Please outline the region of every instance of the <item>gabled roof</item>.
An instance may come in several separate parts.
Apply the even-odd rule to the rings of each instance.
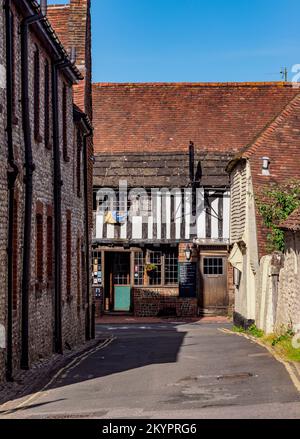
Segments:
[[[298,92],[291,84],[280,82],[276,83],[155,83],[125,84],[103,83],[93,85],[93,106],[95,131],[94,136],[95,152],[100,153],[157,151],[162,152],[175,152],[186,151],[190,141],[194,142],[196,148],[203,151],[238,152],[254,141],[259,133],[277,117]]]
[[[264,127],[264,129],[259,133],[257,135],[253,142],[243,148],[232,160],[228,165],[226,169],[229,173],[238,161],[242,159],[248,159],[258,151],[260,147],[262,147],[267,143],[269,138],[277,131],[275,130],[280,130],[281,125],[296,112],[299,113],[300,95],[300,90],[296,88],[297,94],[293,98],[279,114]],[[296,128],[294,127],[292,130]]]
[[[288,217],[286,221],[283,222],[280,226],[281,229],[286,230],[295,231],[300,231],[300,207],[299,207]]]

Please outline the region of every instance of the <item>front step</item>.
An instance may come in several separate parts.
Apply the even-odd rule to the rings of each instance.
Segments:
[[[104,314],[105,316],[126,317],[133,317],[134,314],[129,312],[124,311],[105,311]]]

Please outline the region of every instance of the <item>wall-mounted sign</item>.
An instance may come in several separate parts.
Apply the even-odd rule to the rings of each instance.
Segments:
[[[196,289],[197,275],[197,263],[191,262],[187,262],[183,263],[179,263],[179,287],[180,297],[196,297],[197,293]]]

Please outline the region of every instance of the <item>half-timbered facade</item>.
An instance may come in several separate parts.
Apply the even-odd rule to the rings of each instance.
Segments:
[[[228,306],[226,253],[229,242],[229,214],[230,198],[228,177],[223,170],[230,154],[196,154],[192,159],[188,144],[185,153],[175,153],[143,154],[145,153],[104,155],[96,159],[94,178],[94,247],[93,280],[97,297],[103,297],[102,305],[106,311],[134,311],[136,315],[155,315],[159,314],[196,315],[200,306],[202,312],[212,311],[225,312]],[[214,296],[212,300],[204,293],[209,284],[214,290]]]

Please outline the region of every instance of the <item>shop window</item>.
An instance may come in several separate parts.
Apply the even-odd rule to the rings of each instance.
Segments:
[[[102,255],[101,251],[98,250],[94,250],[93,253],[93,284],[96,286],[102,286]]]
[[[149,285],[161,285],[162,283],[162,252],[160,251],[150,251],[149,254],[149,264],[152,264],[157,268],[149,272]]]
[[[168,285],[177,284],[178,282],[178,254],[177,250],[173,250],[173,251],[166,252],[165,257],[165,284]]]
[[[145,260],[143,252],[136,252],[134,255],[134,285],[139,286],[145,285],[144,284],[144,272]]]
[[[223,275],[224,273],[224,263],[223,258],[204,258],[204,275]]]

